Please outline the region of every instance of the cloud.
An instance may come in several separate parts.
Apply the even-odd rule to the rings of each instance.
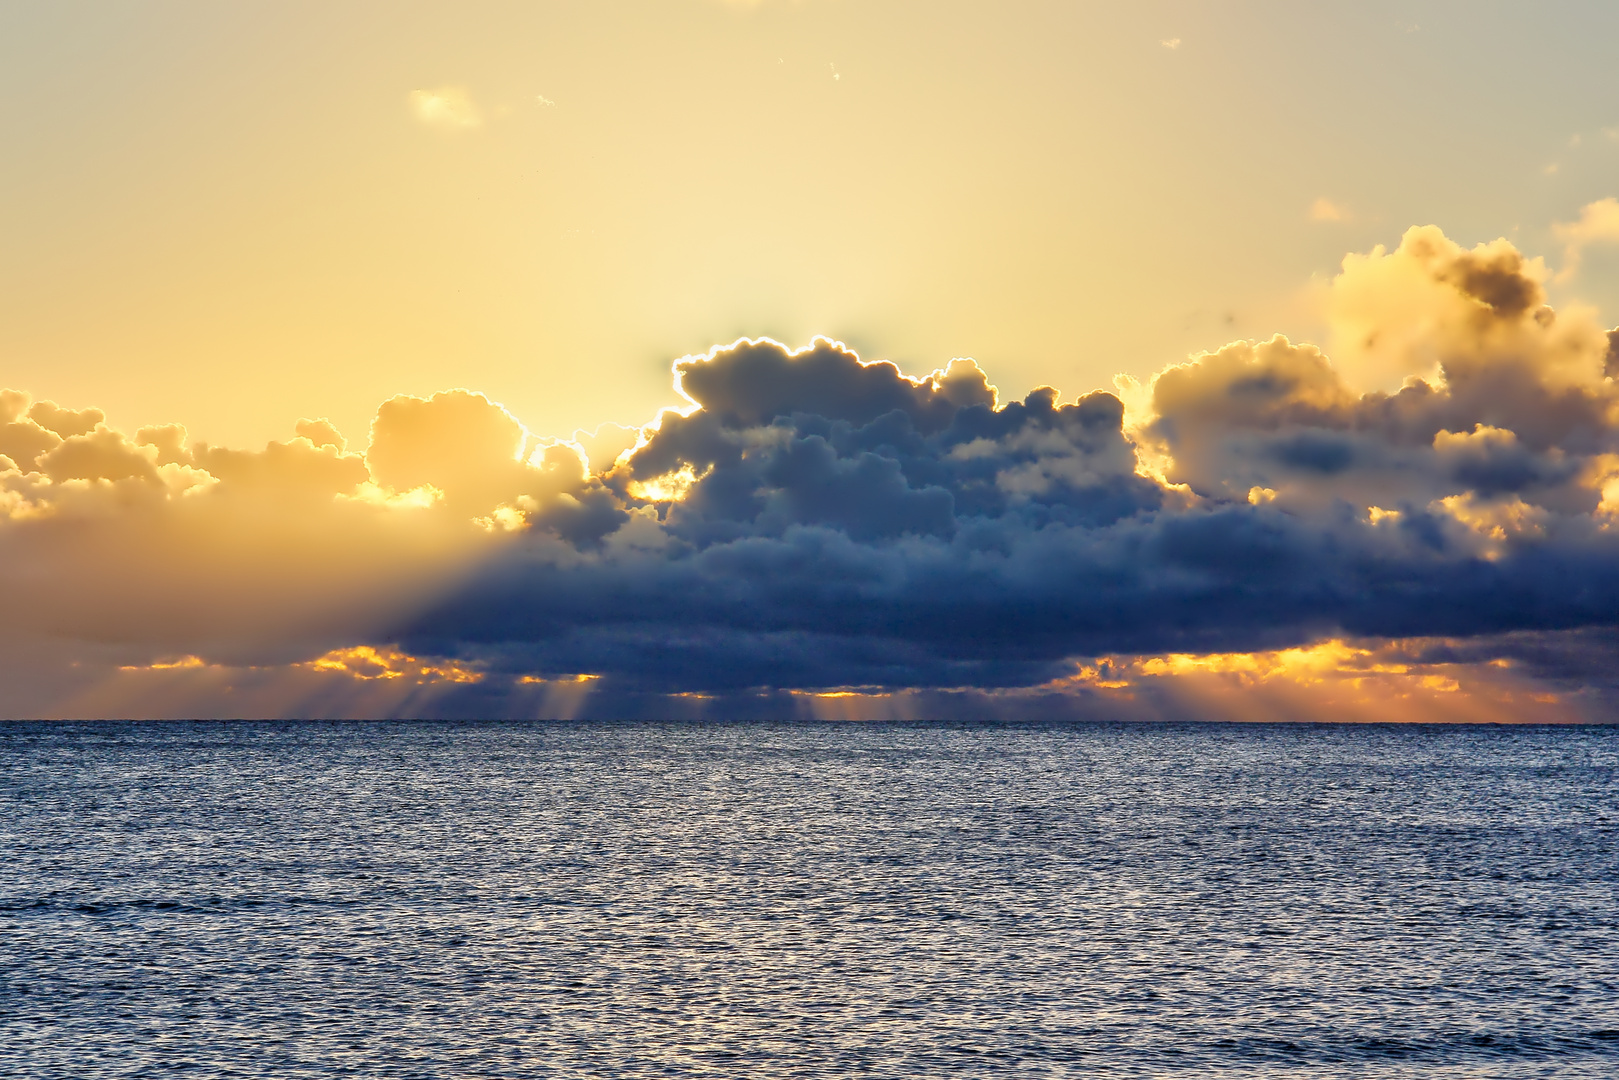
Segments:
[[[100,409],[71,410],[63,408],[50,401],[39,401],[26,410],[28,419],[64,439],[85,435],[95,430],[106,418]]]
[[[0,591],[7,599],[0,635],[0,714],[47,715],[83,698],[84,682],[96,671],[122,686],[131,670],[193,655],[211,672],[252,669],[256,682],[273,681],[270,673],[340,650],[366,646],[440,595],[531,520],[572,542],[589,543],[626,517],[588,477],[574,448],[535,441],[503,409],[479,395],[454,390],[429,399],[397,398],[383,405],[365,453],[348,452],[346,439],[327,421],[299,421],[295,437],[251,451],[188,442],[184,427],[173,424],[142,427],[133,438],[97,420],[94,429],[62,438],[32,417],[69,429],[63,410],[32,404],[27,394],[11,391],[2,396],[7,467],[0,471]],[[162,677],[196,683],[207,672],[186,667]]]
[[[1561,317],[1544,306],[1547,271],[1541,258],[1527,258],[1504,239],[1464,250],[1434,226],[1409,229],[1393,252],[1380,245],[1368,253],[1347,256],[1326,297],[1326,313],[1331,329],[1331,364],[1357,389],[1396,390],[1406,378],[1436,378],[1447,364],[1456,373],[1485,368],[1512,372],[1530,384],[1591,379],[1590,354],[1602,332],[1585,313],[1571,312]]]
[[[1178,49],[1182,43],[1182,39],[1178,38],[1165,39],[1160,41],[1161,47],[1172,51]]]
[[[377,483],[401,491],[424,488],[485,510],[519,495],[529,434],[523,426],[504,409],[480,394],[459,390],[436,394],[427,399],[401,395],[383,404],[373,423],[366,461]]]
[[[481,126],[483,122],[482,114],[465,87],[448,85],[434,89],[416,89],[409,94],[409,102],[415,117],[425,125],[443,130],[462,130]]]
[[[1347,208],[1324,197],[1318,197],[1311,205],[1309,212],[1311,220],[1319,222],[1344,222],[1350,220],[1350,214]]]
[[[1608,197],[1586,205],[1582,210],[1580,218],[1572,223],[1557,223],[1553,225],[1554,235],[1564,243],[1564,265],[1555,278],[1560,282],[1570,280],[1577,274],[1582,262],[1585,249],[1594,244],[1619,244],[1619,199]]]
[[[0,635],[6,713],[576,715],[995,715],[1547,718],[1611,715],[1619,605],[1619,395],[1611,378],[1619,339],[1587,310],[1546,306],[1543,265],[1501,240],[1466,250],[1428,226],[1407,231],[1397,248],[1348,257],[1325,297],[1335,336],[1331,350],[1278,338],[1231,343],[1161,370],[1133,399],[1041,387],[1006,401],[972,359],[916,377],[822,337],[798,349],[746,338],[673,364],[677,406],[639,427],[606,424],[563,441],[538,437],[497,402],[463,388],[382,403],[362,453],[326,420],[299,420],[292,438],[250,451],[192,443],[176,423],[119,432],[99,414],[0,393],[0,586],[10,604]]]
[[[623,453],[633,448],[639,440],[641,429],[613,423],[604,423],[591,430],[579,429],[574,432],[573,442],[585,456],[588,467],[594,472],[603,474],[609,472]]]
[[[1505,247],[1463,252],[1420,230],[1407,251],[1444,302],[1468,305],[1472,322],[1453,344],[1516,344],[1529,351],[1447,355],[1436,383],[1414,383],[1396,394],[1352,392],[1319,350],[1286,342],[1240,343],[1167,370],[1152,383],[1152,421],[1127,434],[1120,401],[1101,392],[1064,404],[1047,388],[1002,407],[977,366],[964,363],[916,380],[824,340],[798,351],[749,340],[675,366],[690,409],[669,415],[605,480],[631,506],[635,482],[684,473],[684,497],[659,510],[660,544],[566,560],[520,557],[497,566],[405,634],[417,649],[496,655],[513,670],[591,670],[647,691],[836,686],[1007,687],[1051,679],[1075,656],[1109,651],[1241,651],[1328,634],[1445,635],[1597,622],[1619,591],[1613,534],[1598,513],[1611,437],[1612,394],[1599,372],[1606,335],[1545,332],[1533,281]],[[1138,471],[1138,449],[1155,448],[1167,464],[1168,489]],[[1584,591],[1564,592],[1573,574]]]

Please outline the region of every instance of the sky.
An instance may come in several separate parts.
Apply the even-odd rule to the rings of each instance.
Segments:
[[[1067,715],[1114,718],[1612,720],[1619,581],[1619,338],[1619,76],[1608,57],[1619,9],[1604,3],[1004,3],[664,0],[615,3],[68,3],[0,5],[0,495],[0,715]]]

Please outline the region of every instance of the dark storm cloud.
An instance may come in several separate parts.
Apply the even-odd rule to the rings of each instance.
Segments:
[[[481,659],[492,671],[601,674],[622,691],[734,691],[750,687],[1017,687],[1059,679],[1075,658],[1109,653],[1228,652],[1285,647],[1336,633],[1372,637],[1458,637],[1610,625],[1619,611],[1619,544],[1602,488],[1615,469],[1614,392],[1602,373],[1607,337],[1568,342],[1517,254],[1497,248],[1439,259],[1432,234],[1416,234],[1409,254],[1463,303],[1472,344],[1448,342],[1441,375],[1391,393],[1354,394],[1323,353],[1282,340],[1236,344],[1164,372],[1153,382],[1148,422],[1128,432],[1120,399],[1096,392],[1064,405],[1048,387],[1003,406],[972,363],[917,381],[824,340],[797,352],[753,340],[677,365],[677,381],[695,408],[671,414],[603,479],[635,524],[585,545],[559,545],[540,529],[402,635],[410,649]],[[679,475],[683,498],[637,497]],[[1156,458],[1161,479],[1140,467]]]
[[[384,402],[362,453],[326,420],[300,420],[291,439],[252,452],[192,443],[177,423],[118,432],[101,415],[0,391],[0,645],[1,707],[93,716],[127,708],[126,687],[156,694],[146,712],[253,710],[255,715],[628,714],[692,707],[716,715],[799,710],[808,692],[860,687],[963,716],[993,699],[1015,715],[1081,709],[1096,715],[1194,715],[1211,700],[1244,701],[1250,673],[1305,671],[1303,686],[1336,663],[1347,702],[1370,677],[1388,682],[1359,714],[1449,708],[1439,699],[1412,706],[1396,676],[1500,705],[1473,716],[1515,715],[1539,699],[1518,674],[1608,704],[1619,616],[1619,398],[1612,376],[1619,331],[1544,306],[1538,266],[1501,241],[1464,251],[1434,229],[1412,229],[1398,249],[1351,257],[1331,287],[1341,358],[1283,339],[1235,342],[1159,372],[1148,384],[1066,398],[1047,386],[1005,402],[972,360],[915,379],[822,338],[799,350],[747,339],[675,365],[684,407],[639,430],[606,424],[572,442],[537,438],[499,404],[466,389]],[[92,668],[110,673],[105,699],[60,697]],[[1300,707],[1274,675],[1274,715],[1295,715]],[[1251,657],[1333,644],[1314,659]],[[1184,656],[1240,658],[1189,667]]]
[[[468,650],[510,670],[605,673],[646,689],[706,690],[752,686],[1005,686],[1041,682],[1062,673],[1067,657],[1106,653],[1237,651],[1280,647],[1334,632],[1387,636],[1469,634],[1525,627],[1559,627],[1610,621],[1619,603],[1618,551],[1610,539],[1537,544],[1490,561],[1456,549],[1443,521],[1419,516],[1392,529],[1373,530],[1345,515],[1339,526],[1306,523],[1269,508],[1229,506],[1210,511],[1145,514],[1101,528],[968,521],[956,541],[914,539],[904,544],[862,544],[838,530],[804,526],[779,537],[749,537],[652,557],[612,558],[571,566],[513,561],[488,574],[406,636],[412,648],[451,654]]]

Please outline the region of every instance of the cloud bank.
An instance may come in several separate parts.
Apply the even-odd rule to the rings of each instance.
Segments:
[[[1433,228],[1410,229],[1397,248],[1349,257],[1329,293],[1334,355],[1281,338],[1233,343],[1133,383],[1068,399],[1047,386],[1006,402],[971,359],[916,378],[822,338],[800,349],[749,339],[675,363],[681,405],[646,425],[543,440],[484,396],[462,390],[383,403],[361,454],[325,421],[300,421],[293,438],[250,452],[190,444],[178,425],[115,431],[102,416],[7,392],[0,409],[0,587],[12,603],[3,634],[27,672],[0,703],[6,714],[479,715],[964,715],[1498,720],[1608,718],[1619,602],[1619,338],[1590,311],[1545,306],[1545,267],[1502,241],[1465,250]]]

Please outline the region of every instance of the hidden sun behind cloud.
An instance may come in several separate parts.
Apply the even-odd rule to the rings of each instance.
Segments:
[[[0,403],[0,583],[12,603],[6,634],[6,715],[960,715],[1385,719],[1575,719],[1611,716],[1619,583],[1619,338],[1587,311],[1545,305],[1546,268],[1503,241],[1463,250],[1432,227],[1409,230],[1397,248],[1348,257],[1330,289],[1333,354],[1282,338],[1236,342],[1164,369],[1148,383],[1067,398],[1048,386],[1006,403],[976,362],[960,359],[918,378],[822,337],[801,348],[747,338],[674,363],[674,387],[685,403],[642,425],[543,439],[482,394],[460,389],[383,403],[362,454],[326,421],[300,420],[294,437],[253,452],[192,443],[178,424],[117,431],[94,409],[73,410],[7,390]],[[424,123],[465,122],[452,94],[435,90],[416,104]],[[1601,231],[1605,218],[1594,210],[1567,243]]]

